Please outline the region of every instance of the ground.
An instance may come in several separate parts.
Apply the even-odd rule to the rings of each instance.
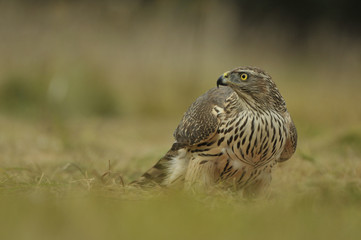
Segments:
[[[351,126],[341,125],[331,131],[330,126],[319,126],[316,130],[299,122],[299,147],[293,158],[278,167],[273,174],[273,180],[269,193],[260,199],[247,200],[232,192],[220,192],[208,196],[156,189],[151,194],[122,186],[134,179],[153,164],[168,149],[172,141],[172,132],[178,122],[176,119],[138,118],[133,119],[115,118],[77,118],[55,122],[47,120],[26,120],[15,117],[0,117],[1,127],[0,210],[3,216],[0,224],[2,239],[77,239],[128,238],[133,239],[150,238],[197,239],[201,238],[216,239],[237,239],[241,238],[258,239],[266,238],[273,239],[357,239],[361,234],[361,125],[355,123]]]

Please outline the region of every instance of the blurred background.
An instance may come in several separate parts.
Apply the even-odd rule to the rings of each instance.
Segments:
[[[360,5],[359,1],[305,1],[296,4],[281,0],[268,1],[133,1],[15,1],[0,1],[0,108],[2,127],[0,142],[4,152],[1,163],[14,165],[14,155],[23,154],[16,158],[22,164],[52,162],[63,152],[71,162],[90,157],[96,163],[101,159],[110,159],[122,168],[140,162],[135,168],[143,170],[164,152],[173,141],[172,134],[186,108],[200,95],[214,86],[219,75],[238,66],[256,66],[266,70],[274,79],[285,99],[299,131],[299,153],[306,158],[312,158],[310,138],[322,143],[331,134],[339,141],[351,141],[357,148],[361,148],[360,124],[361,116],[360,102],[361,54]],[[86,156],[75,157],[80,149],[85,149]]]
[[[17,159],[22,164],[56,161],[60,153],[64,153],[69,161],[91,157],[96,163],[101,159],[110,159],[123,168],[138,162],[141,166],[147,158],[152,162],[166,150],[173,140],[172,133],[186,108],[200,95],[214,86],[219,75],[238,66],[256,66],[266,70],[273,77],[285,99],[299,131],[299,155],[313,160],[310,139],[320,142],[330,138],[329,133],[338,141],[354,144],[356,149],[361,148],[360,126],[361,114],[360,101],[361,54],[360,5],[359,1],[305,1],[296,4],[281,0],[269,1],[119,1],[15,1],[0,1],[0,119],[2,128],[0,141],[3,153],[1,163],[16,164],[14,157],[23,152]],[[79,149],[85,149],[80,158],[73,156],[79,153]],[[142,167],[135,166],[144,170],[149,162]]]
[[[2,215],[0,235],[2,239],[83,239],[95,239],[128,236],[148,237],[159,234],[173,239],[181,224],[185,228],[177,238],[196,239],[200,237],[238,239],[239,234],[256,239],[273,238],[278,240],[280,231],[288,239],[339,239],[348,236],[360,239],[361,204],[361,2],[354,0],[287,1],[283,0],[168,1],[164,0],[84,1],[0,0],[0,211]],[[208,212],[217,206],[208,197],[207,204],[192,203],[190,208],[184,201],[156,202],[116,201],[139,198],[124,190],[122,183],[132,181],[158,160],[169,148],[173,141],[172,133],[189,105],[199,96],[216,85],[217,78],[223,73],[238,66],[256,66],[265,70],[272,76],[284,98],[298,130],[299,138],[298,148],[293,158],[275,170],[268,200],[251,204],[243,202],[236,196],[232,206],[225,196],[220,197],[230,209]],[[259,232],[258,225],[271,226]],[[200,226],[205,235],[199,233],[199,222],[205,223]],[[169,220],[179,216],[174,224]],[[156,226],[164,226],[165,231]]]
[[[110,156],[120,162],[129,161],[121,149],[129,150],[130,156],[134,150],[124,145],[134,138],[134,145],[147,138],[146,132],[152,135],[152,142],[159,138],[165,149],[172,141],[172,133],[186,108],[200,95],[214,86],[219,74],[238,66],[256,66],[266,70],[273,77],[285,99],[300,133],[300,143],[303,136],[312,136],[323,132],[352,131],[360,128],[361,110],[360,78],[361,74],[361,25],[360,4],[357,0],[305,1],[297,3],[282,0],[268,1],[230,1],[113,1],[36,1],[15,0],[0,2],[0,111],[4,129],[9,129],[6,124],[18,124],[23,127],[37,125],[56,142],[57,149],[70,149],[80,136],[81,127],[94,121],[103,126],[110,126],[109,136],[101,129],[93,137],[102,138],[106,146],[110,145],[110,137],[114,136],[114,154]],[[2,145],[9,144],[8,136],[3,132]],[[130,131],[128,136],[113,133],[117,131]],[[360,136],[354,133],[351,138],[359,141]],[[51,140],[38,140],[48,146]],[[11,135],[20,128],[14,126]],[[29,137],[25,130],[20,132]],[[96,157],[103,157],[100,152]]]
[[[334,108],[342,111],[340,100],[332,102],[325,95],[334,90],[347,91],[359,83],[361,56],[360,3],[354,0],[342,1],[304,1],[295,4],[284,0],[266,1],[122,1],[27,1],[15,0],[0,2],[0,34],[1,38],[0,51],[0,103],[3,114],[20,115],[28,117],[44,117],[55,114],[64,117],[83,116],[116,117],[142,116],[171,117],[183,111],[198,95],[215,85],[215,80],[223,72],[238,66],[259,66],[270,73],[282,91],[295,115],[300,111],[301,118],[313,117],[312,109],[322,106],[336,104]],[[333,99],[340,98],[332,94]]]

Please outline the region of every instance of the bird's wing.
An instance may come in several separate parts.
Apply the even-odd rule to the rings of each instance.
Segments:
[[[217,131],[219,124],[219,120],[212,110],[217,106],[224,109],[225,100],[235,92],[230,87],[220,87],[211,89],[200,97],[192,104],[184,115],[174,134],[176,141],[166,155],[159,160],[155,165],[146,172],[137,180],[131,183],[132,185],[144,186],[163,185],[167,174],[166,170],[169,166],[169,161],[179,155],[178,150],[182,148],[203,142],[212,137]]]
[[[221,87],[219,88],[213,88],[198,98],[196,100],[189,108],[185,113],[180,123],[174,132],[174,136],[176,140],[176,144],[179,144],[179,146],[191,146],[205,141],[213,136],[216,132],[218,128],[219,124],[219,120],[216,113],[213,109],[217,106],[224,109],[225,100],[231,96],[235,92],[229,87]]]
[[[287,116],[285,117],[286,121],[286,124],[288,127],[289,132],[288,137],[286,140],[285,146],[279,160],[277,161],[282,162],[288,160],[293,154],[295,152],[297,144],[297,131],[295,126],[289,114],[287,112]]]

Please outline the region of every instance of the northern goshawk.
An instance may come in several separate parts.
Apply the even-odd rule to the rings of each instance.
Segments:
[[[272,168],[278,163],[289,159],[295,151],[297,142],[297,134],[295,126],[287,110],[285,102],[279,91],[269,75],[261,69],[252,67],[240,67],[223,74],[217,81],[217,88],[213,88],[198,98],[188,109],[174,133],[175,141],[170,150],[150,169],[137,180],[135,184],[148,186],[154,184],[163,186],[180,185],[190,187],[195,186],[205,188],[213,186],[231,187],[235,189],[242,189],[247,193],[257,194],[268,186],[271,180]]]

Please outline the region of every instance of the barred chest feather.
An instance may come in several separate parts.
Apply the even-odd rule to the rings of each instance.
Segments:
[[[194,149],[190,149],[191,155],[191,160],[197,159],[200,164],[215,164],[214,177],[215,181],[220,182],[231,182],[239,187],[245,187],[253,182],[265,177],[270,177],[271,170],[280,156],[285,145],[288,133],[285,126],[285,121],[281,115],[274,111],[254,111],[250,109],[239,113],[235,115],[229,115],[223,112],[218,112],[221,122],[217,134],[208,141],[197,145]],[[190,175],[189,180],[192,180]]]
[[[259,167],[266,164],[271,161],[278,158],[283,150],[287,133],[284,120],[281,115],[275,112],[255,112],[251,111],[245,111],[233,117],[233,119],[224,119],[221,123],[219,130],[217,131],[218,135],[217,147],[221,148],[222,152],[226,152],[233,159],[237,159],[244,163],[255,167]]]

